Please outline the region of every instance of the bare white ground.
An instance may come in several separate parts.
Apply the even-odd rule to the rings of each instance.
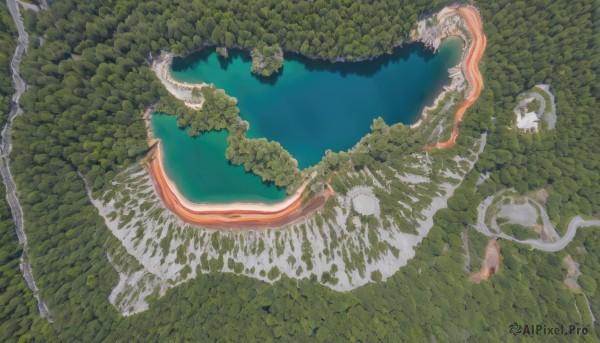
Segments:
[[[472,166],[480,150],[475,147],[464,157],[439,161],[440,157],[429,157],[417,154],[403,157],[406,168],[417,167],[423,169],[425,164],[434,169],[444,166],[429,183],[406,184],[406,193],[398,199],[397,212],[403,220],[398,223],[381,215],[380,200],[371,187],[362,186],[353,188],[345,195],[335,194],[336,203],[331,216],[319,213],[281,229],[259,230],[217,230],[188,225],[164,208],[146,169],[140,166],[134,166],[118,176],[101,197],[92,200],[109,229],[120,242],[120,246],[111,252],[110,259],[121,278],[111,294],[110,301],[125,316],[148,309],[145,299],[150,294],[163,295],[169,288],[208,272],[224,272],[244,275],[271,283],[279,279],[283,273],[292,278],[314,278],[323,285],[338,291],[349,291],[370,282],[372,272],[379,271],[384,280],[394,274],[415,255],[414,248],[427,234],[433,225],[433,215],[447,205],[447,200]],[[363,184],[372,183],[371,173],[352,174],[363,179]],[[374,222],[364,219],[373,218]]]
[[[527,227],[531,227],[535,226],[537,221],[538,215],[535,208],[529,203],[523,204],[507,204],[501,206],[497,216],[501,218],[506,218],[510,223],[519,224]]]
[[[363,185],[373,185],[368,192],[353,193],[353,187],[345,194],[336,194],[334,210],[320,212],[291,225],[279,229],[263,230],[217,230],[189,225],[164,208],[146,170],[137,165],[118,176],[99,198],[90,197],[111,232],[121,243],[110,256],[111,262],[121,277],[110,297],[111,302],[124,316],[147,310],[146,297],[150,294],[163,295],[167,289],[205,273],[216,272],[236,273],[272,283],[284,274],[292,278],[314,278],[323,285],[337,291],[349,291],[372,281],[371,273],[379,271],[384,281],[398,271],[415,253],[414,247],[426,236],[433,225],[433,216],[438,210],[447,207],[447,201],[472,167],[485,144],[485,134],[480,143],[474,143],[471,150],[463,149],[458,158],[447,160],[441,155],[431,157],[425,152],[397,157],[396,169],[378,170],[374,175],[369,169],[344,176]],[[419,23],[419,30],[411,37],[437,49],[444,36],[456,35],[468,42],[467,30],[461,16],[454,15]],[[207,86],[181,83],[173,79],[167,69],[169,56],[164,56],[152,67],[169,92],[193,108],[200,108],[203,99],[193,98],[192,88]],[[388,185],[399,181],[404,192],[395,196],[397,216],[382,216],[380,194],[390,192]],[[444,91],[465,89],[466,85],[461,70],[454,68],[451,72],[453,83]],[[397,169],[408,173],[390,178],[385,175],[398,175]],[[445,95],[441,94],[434,104],[434,109]],[[418,123],[427,121],[425,114]]]
[[[532,90],[519,95],[523,98],[514,109],[516,117],[516,124],[519,129],[537,131],[541,128],[540,124],[542,120],[546,122],[548,130],[555,129],[557,119],[556,110],[555,97],[550,91],[550,86],[545,84],[541,84],[535,86]],[[534,112],[527,112],[527,105],[533,101],[538,101],[540,105],[538,110]],[[547,103],[546,97],[550,98],[550,103]]]
[[[372,215],[379,216],[380,210],[379,204],[379,200],[375,197],[372,191],[369,187],[359,186],[349,191],[347,195],[352,201],[353,208],[360,214],[365,216]]]

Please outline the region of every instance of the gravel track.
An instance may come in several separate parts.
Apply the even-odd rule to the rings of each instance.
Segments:
[[[52,324],[52,320],[48,308],[39,294],[39,290],[36,285],[29,259],[27,238],[24,229],[23,211],[20,205],[17,194],[18,194],[9,166],[10,162],[11,141],[11,129],[14,118],[23,113],[18,103],[21,95],[26,89],[26,85],[20,75],[19,68],[22,55],[27,51],[28,41],[28,36],[24,28],[16,0],[7,0],[7,4],[11,15],[18,32],[18,43],[11,61],[12,78],[16,91],[11,100],[11,109],[9,113],[7,121],[1,133],[2,142],[0,145],[0,173],[5,185],[7,194],[6,198],[9,204],[19,242],[22,246],[23,253],[20,259],[20,268],[27,285],[31,289],[38,304],[38,308],[41,316]]]
[[[490,237],[498,237],[518,243],[530,245],[532,248],[548,252],[556,252],[565,248],[574,238],[578,229],[587,227],[600,226],[600,219],[596,219],[584,220],[581,216],[577,216],[572,219],[567,228],[565,235],[561,237],[557,240],[552,242],[546,242],[536,239],[519,240],[502,232],[496,233],[489,230],[485,223],[485,217],[487,209],[491,204],[495,197],[496,196],[489,196],[478,206],[478,213],[477,224],[473,226],[478,231],[483,234]],[[544,222],[547,215],[542,207],[540,208]]]

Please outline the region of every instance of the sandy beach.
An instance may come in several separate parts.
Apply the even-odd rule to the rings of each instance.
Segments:
[[[243,202],[223,203],[195,203],[191,202],[182,195],[177,188],[176,184],[166,174],[161,172],[162,178],[168,187],[181,204],[192,211],[196,212],[207,211],[230,211],[234,210],[256,212],[273,212],[283,210],[293,204],[296,199],[300,198],[306,186],[313,177],[308,178],[296,192],[282,201],[275,203]],[[153,160],[149,163],[157,165],[152,170],[164,170],[162,145],[159,139],[153,139],[157,144],[153,156]]]
[[[263,227],[282,226],[295,220],[320,207],[333,192],[330,186],[326,185],[324,192],[310,200],[302,207],[302,201],[305,195],[305,189],[312,177],[308,178],[300,188],[291,196],[280,202],[273,204],[240,202],[221,204],[212,204],[192,203],[181,195],[173,181],[169,179],[164,170],[162,163],[162,148],[159,140],[153,152],[149,157],[153,159],[148,164],[149,171],[156,188],[165,206],[185,221],[192,224],[232,227],[253,227],[257,225]]]
[[[174,79],[170,71],[170,67],[174,56],[172,53],[167,53],[163,51],[159,57],[152,63],[152,69],[165,87],[173,96],[180,100],[184,101],[185,105],[191,108],[198,110],[202,107],[203,100],[193,96],[193,90],[212,86],[205,83],[193,83],[181,82]]]
[[[426,150],[447,148],[453,146],[456,142],[459,133],[458,124],[461,120],[467,108],[471,106],[476,101],[480,94],[483,84],[483,80],[478,65],[486,46],[486,38],[484,34],[480,15],[474,7],[470,6],[460,7],[456,6],[445,7],[438,15],[438,18],[458,13],[464,18],[467,25],[472,36],[472,41],[466,61],[463,62],[463,70],[466,78],[469,84],[469,95],[461,104],[456,112],[453,123],[453,130],[450,139],[444,142],[440,142],[434,145],[425,147]]]
[[[175,184],[164,172],[161,142],[150,133],[149,145],[156,147],[148,155],[148,169],[158,193],[166,207],[188,223],[195,224],[222,227],[234,227],[255,228],[280,227],[293,221],[319,208],[324,204],[328,197],[334,193],[332,189],[327,183],[323,192],[302,205],[302,200],[306,195],[305,188],[315,175],[310,176],[295,193],[284,200],[275,204],[239,202],[220,204],[193,203],[184,197],[178,190]],[[439,18],[457,13],[463,16],[472,35],[473,40],[466,59],[461,62],[462,66],[470,87],[470,94],[459,107],[455,115],[453,132],[451,137],[448,141],[425,147],[425,149],[445,148],[454,145],[458,134],[457,125],[466,110],[479,96],[483,82],[477,65],[484,51],[486,42],[479,14],[475,8],[471,6],[461,7],[453,6],[445,8],[437,14]],[[208,86],[204,84],[192,84],[179,82],[173,79],[168,68],[173,55],[163,54],[153,68],[157,75],[169,92],[178,98],[185,101],[187,106],[196,109],[201,108],[203,102],[190,104],[189,94],[193,88]],[[149,122],[150,112],[146,111],[145,117],[149,131],[152,131]]]

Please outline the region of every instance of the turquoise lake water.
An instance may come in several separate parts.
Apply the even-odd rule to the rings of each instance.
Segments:
[[[205,133],[193,138],[188,137],[187,130],[178,129],[175,116],[154,113],[152,117],[152,124],[155,136],[161,139],[163,150],[163,163],[166,173],[176,184],[179,191],[189,200],[193,202],[209,202],[216,203],[240,201],[262,202],[267,203],[282,200],[286,195],[285,190],[263,183],[260,177],[252,173],[247,173],[243,166],[235,166],[230,164],[225,155],[225,151],[227,147],[227,131],[213,131]]]
[[[445,40],[436,55],[419,44],[396,49],[393,54],[368,61],[348,63],[333,63],[312,60],[293,53],[286,53],[283,70],[275,76],[267,79],[250,74],[251,61],[248,52],[236,50],[230,51],[230,58],[224,62],[211,48],[200,51],[183,58],[175,58],[172,67],[172,75],[179,81],[212,83],[237,99],[241,117],[250,123],[249,138],[264,138],[277,141],[297,159],[301,169],[318,163],[326,150],[341,151],[350,149],[368,132],[373,119],[380,116],[389,124],[414,122],[424,106],[429,105],[449,81],[447,69],[458,64],[463,43],[456,39]],[[163,141],[166,172],[187,199],[196,202],[257,201],[272,202],[284,198],[285,192],[264,184],[257,175],[245,172],[244,168],[228,164],[225,155],[227,132],[205,133],[196,138],[188,137],[186,131],[178,129],[174,117],[153,115],[154,134]]]

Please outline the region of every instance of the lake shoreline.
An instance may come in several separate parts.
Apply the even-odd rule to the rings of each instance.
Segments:
[[[160,197],[167,208],[176,214],[187,223],[211,226],[244,227],[251,227],[266,224],[280,226],[288,224],[300,218],[318,208],[334,193],[332,188],[326,183],[325,189],[302,206],[302,201],[307,194],[306,188],[316,175],[314,171],[295,192],[281,201],[274,203],[250,202],[210,203],[191,202],[179,191],[174,181],[169,178],[164,167],[162,143],[160,139],[155,137],[152,128],[151,117],[154,110],[151,106],[145,112],[143,116],[148,132],[148,144],[151,149],[143,162],[147,165],[150,176]],[[319,207],[314,205],[320,203]]]
[[[450,137],[447,141],[424,147],[426,150],[439,149],[443,149],[451,147],[455,144],[459,134],[458,125],[467,109],[477,100],[481,92],[483,85],[483,79],[478,67],[478,63],[482,57],[487,43],[483,30],[483,26],[480,15],[476,8],[471,6],[459,7],[461,6],[448,6],[438,13],[438,17],[441,21],[458,13],[462,17],[463,21],[471,35],[471,44],[469,45],[468,39],[464,38],[468,51],[461,61],[462,72],[469,85],[467,92],[468,96],[464,100],[456,111],[453,122],[453,130]]]
[[[190,83],[178,81],[173,77],[170,71],[170,66],[175,55],[172,53],[162,51],[159,57],[152,61],[151,68],[170,94],[176,98],[184,102],[186,106],[196,110],[200,110],[203,103],[203,99],[196,100],[192,93],[194,89],[200,90],[205,87],[214,87],[214,85],[210,85],[206,83]]]
[[[448,70],[452,82],[442,90],[434,100],[432,104],[424,107],[417,120],[409,126],[412,129],[419,127],[427,117],[429,112],[438,107],[440,101],[449,93],[457,90],[463,87],[466,82],[465,77],[466,63],[470,49],[468,38],[461,28],[465,23],[464,19],[452,5],[444,8],[432,16],[419,21],[417,25],[417,29],[412,32],[410,42],[423,42],[425,46],[434,50],[438,51],[442,41],[451,38],[456,38],[461,39],[464,45],[459,63]],[[432,19],[437,20],[438,24],[432,27],[427,27]],[[457,18],[450,18],[456,14]],[[469,33],[473,36],[473,32]]]
[[[145,161],[153,183],[166,208],[177,214],[181,219],[190,224],[232,228],[251,228],[280,227],[293,222],[321,207],[329,197],[334,193],[331,187],[327,184],[322,192],[303,204],[303,199],[307,196],[306,187],[316,174],[314,172],[294,194],[275,204],[247,202],[217,203],[193,203],[186,199],[178,190],[175,184],[165,173],[162,158],[161,140],[155,138],[152,150]]]
[[[230,203],[193,203],[181,195],[173,181],[169,179],[163,166],[161,143],[151,132],[152,127],[149,121],[153,109],[149,108],[144,115],[149,134],[149,145],[153,148],[145,159],[150,174],[157,191],[165,206],[185,221],[192,224],[226,227],[239,226],[261,228],[285,225],[319,208],[323,205],[328,197],[334,193],[329,184],[325,184],[324,190],[310,200],[303,206],[302,201],[306,195],[305,188],[314,176],[314,172],[294,194],[275,204],[234,202]],[[474,14],[480,22],[479,14],[473,6],[450,6],[443,9],[435,15],[441,24],[432,31],[419,31],[411,37],[411,42],[422,42],[428,47],[437,50],[442,39],[456,35],[465,42],[461,59],[459,63],[461,72],[469,77],[470,58],[475,50],[465,35],[459,28],[457,23],[461,23],[471,29],[476,27],[467,25]],[[152,62],[152,68],[169,92],[188,106],[197,110],[201,108],[202,103],[190,103],[182,91],[209,86],[205,83],[196,84],[180,82],[172,77],[169,67],[174,55],[163,51],[157,61]],[[455,76],[451,85],[446,87],[436,98],[432,107],[425,106],[418,121],[409,127],[417,128],[431,109],[449,92],[456,88],[459,80]],[[477,97],[481,86],[469,84],[472,95],[467,99],[472,103]],[[472,37],[484,36],[480,25],[479,32],[470,32]],[[460,119],[457,112],[454,127]],[[454,22],[450,23],[445,19],[453,17]],[[480,58],[483,51],[478,50]],[[473,92],[478,93],[473,99]],[[454,75],[460,75],[454,71]]]

